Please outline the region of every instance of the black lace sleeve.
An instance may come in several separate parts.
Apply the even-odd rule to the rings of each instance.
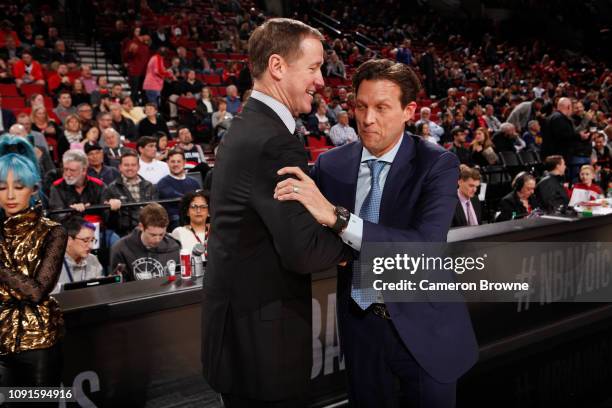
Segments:
[[[41,302],[54,288],[59,278],[61,272],[62,264],[67,243],[67,234],[63,228],[59,225],[52,228],[45,240],[45,243],[41,254],[42,260],[35,278],[30,277],[9,269],[3,268],[0,269],[0,281],[19,293],[23,299],[36,303]]]

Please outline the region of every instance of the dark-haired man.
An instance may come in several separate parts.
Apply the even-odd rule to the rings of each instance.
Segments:
[[[311,273],[328,269],[349,258],[351,251],[334,232],[321,226],[297,203],[276,201],[272,195],[276,183],[282,179],[276,172],[283,166],[297,166],[307,170],[307,159],[303,146],[295,136],[295,116],[310,112],[314,93],[324,85],[320,68],[324,61],[320,32],[296,20],[270,19],[254,31],[249,41],[249,55],[254,81],[253,92],[220,144],[214,170],[215,178],[211,191],[212,233],[208,243],[209,257],[202,311],[202,359],[205,376],[212,387],[222,394],[226,407],[303,407],[307,405],[312,361]]]
[[[198,182],[186,175],[185,168],[186,159],[183,151],[179,149],[172,149],[168,154],[168,166],[170,173],[158,181],[157,188],[160,199],[182,198],[184,194],[197,190],[200,187]],[[179,208],[178,203],[165,204],[170,222],[169,229],[172,230],[179,225]]]
[[[138,174],[148,181],[155,185],[164,177],[169,174],[169,169],[166,163],[156,159],[157,151],[157,138],[150,136],[141,136],[137,143],[138,152],[140,156],[140,168]]]
[[[361,141],[333,149],[319,157],[312,172],[312,179],[297,168],[284,168],[278,173],[295,175],[298,179],[287,179],[277,185],[275,196],[280,200],[299,200],[321,225],[339,225],[341,239],[357,251],[370,242],[445,242],[457,201],[457,185],[459,161],[454,154],[405,131],[405,124],[414,117],[416,96],[420,87],[416,74],[406,65],[386,60],[370,60],[359,67],[353,77],[353,87],[356,91],[355,116]],[[478,348],[465,303],[457,303],[434,306],[430,303],[388,302],[372,288],[362,285],[359,269],[349,263],[338,271],[337,302],[340,340],[347,367],[350,405],[364,407],[390,407],[399,404],[438,408],[455,406],[456,382],[476,361]],[[397,394],[395,387],[399,381],[401,392]]]

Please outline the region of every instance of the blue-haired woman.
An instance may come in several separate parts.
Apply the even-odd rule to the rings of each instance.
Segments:
[[[48,295],[55,286],[59,276],[67,241],[67,236],[62,226],[42,216],[40,206],[35,206],[35,196],[40,180],[36,157],[31,145],[25,139],[4,135],[0,140],[0,205],[2,217],[0,247],[0,386],[59,386],[61,379],[62,356],[59,342],[63,329],[63,318],[57,302]]]

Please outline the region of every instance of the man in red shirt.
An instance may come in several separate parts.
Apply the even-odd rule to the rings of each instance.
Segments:
[[[38,62],[32,59],[32,56],[29,50],[24,50],[22,53],[21,59],[16,62],[13,67],[13,74],[17,87],[21,87],[22,84],[27,84],[34,83],[40,85],[45,85],[42,68]]]
[[[128,72],[128,81],[133,96],[132,97],[137,104],[140,99],[140,94],[145,73],[150,56],[150,52],[149,45],[151,41],[148,35],[139,36],[140,28],[136,27],[134,34],[134,37],[126,43],[123,52],[123,60]]]

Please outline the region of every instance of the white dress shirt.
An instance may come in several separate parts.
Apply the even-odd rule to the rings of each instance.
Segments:
[[[255,99],[265,104],[273,110],[279,117],[283,122],[291,134],[295,133],[296,124],[295,120],[293,116],[287,107],[282,103],[276,99],[262,92],[255,90],[253,90],[250,97]]]
[[[370,160],[377,160],[389,163],[382,170],[379,177],[379,183],[381,190],[384,194],[384,188],[389,171],[404,137],[400,137],[398,141],[392,149],[380,157],[373,156],[364,146],[362,150],[361,162],[358,175],[354,213],[351,213],[348,226],[340,235],[343,241],[357,251],[361,250],[363,231],[363,219],[354,214],[358,214],[371,188],[371,172],[367,162]]]

